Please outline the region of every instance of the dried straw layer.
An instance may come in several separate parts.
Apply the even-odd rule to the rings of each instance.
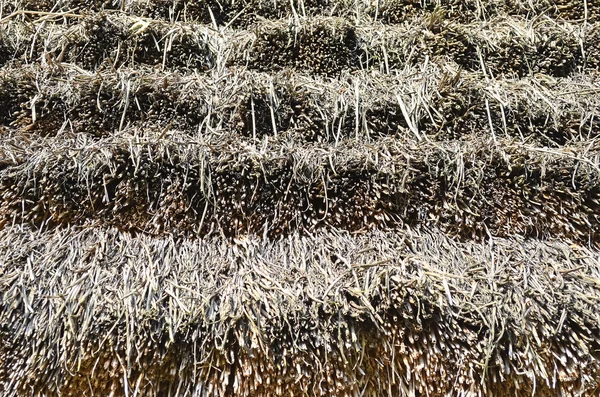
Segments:
[[[211,25],[153,20],[117,13],[108,14],[44,16],[29,22],[22,15],[6,18],[3,24],[10,37],[19,37],[4,43],[3,58],[12,53],[18,62],[42,60],[51,64],[63,62],[74,63],[88,70],[117,68],[121,66],[135,67],[139,65],[182,70],[221,70],[225,67],[237,65],[260,71],[274,71],[291,68],[326,76],[339,76],[342,71],[354,71],[362,69],[377,69],[387,72],[420,65],[427,60],[450,60],[467,71],[482,71],[488,75],[524,76],[539,73],[562,77],[598,66],[597,54],[600,48],[599,26],[575,23],[502,16],[489,21],[478,21],[468,24],[457,23],[434,15],[427,19],[414,19],[400,25],[384,25],[367,21],[354,22],[346,18],[328,17],[264,21],[247,29],[215,28]]]
[[[538,148],[511,141],[491,139],[438,143],[384,139],[372,144],[351,142],[335,145],[312,144],[302,145],[292,141],[266,139],[255,143],[214,136],[198,141],[172,131],[166,140],[160,131],[147,132],[145,139],[133,131],[94,142],[84,136],[30,140],[17,136],[3,141],[0,171],[0,214],[3,225],[28,223],[43,227],[87,223],[116,226],[126,230],[155,234],[238,236],[247,233],[272,236],[298,231],[311,232],[325,225],[354,231],[401,224],[416,225],[439,225],[449,234],[467,238],[485,238],[490,233],[495,236],[566,237],[580,242],[597,244],[600,217],[599,148],[590,144],[550,149]]]
[[[158,130],[176,129],[193,137],[225,135],[260,140],[266,136],[299,142],[339,142],[350,139],[368,143],[383,137],[417,137],[435,141],[454,139],[468,140],[488,136],[519,138],[523,143],[554,147],[568,143],[586,142],[600,134],[600,84],[594,76],[582,75],[555,79],[540,75],[524,79],[486,78],[480,73],[465,72],[448,65],[429,64],[421,70],[407,69],[393,76],[372,72],[345,74],[338,81],[295,73],[292,69],[270,74],[230,68],[221,74],[189,75],[145,69],[122,69],[116,72],[92,73],[64,63],[59,69],[37,66],[0,69],[0,124],[32,135],[53,136],[72,133],[85,133],[97,137],[106,137],[121,129]]]
[[[600,235],[600,84],[599,1],[317,0],[306,1],[212,0],[0,0],[0,395],[249,396],[406,396],[489,395],[594,396],[600,392]]]
[[[520,396],[595,395],[600,385],[600,282],[600,254],[573,244],[494,239],[483,244],[457,243],[436,232],[392,231],[356,236],[343,232],[323,232],[304,237],[293,235],[277,242],[244,238],[231,245],[222,240],[184,241],[133,236],[111,230],[71,229],[40,233],[26,229],[6,228],[0,232],[0,389],[6,395],[146,395],[210,396],[291,395],[321,396],[474,395]]]
[[[9,13],[18,10],[28,10],[38,12],[90,12],[120,10],[130,15],[136,15],[155,19],[193,21],[198,21],[209,24],[241,26],[245,26],[263,18],[276,19],[290,17],[338,16],[356,18],[360,17],[392,23],[400,23],[415,16],[425,18],[434,13],[443,13],[445,18],[466,22],[489,19],[499,15],[545,15],[553,18],[594,23],[600,16],[600,3],[595,1],[559,0],[528,1],[524,0],[515,0],[465,2],[460,0],[383,0],[376,1],[322,0],[273,1],[269,0],[228,0],[224,1],[190,0],[46,0],[2,0],[4,12]]]

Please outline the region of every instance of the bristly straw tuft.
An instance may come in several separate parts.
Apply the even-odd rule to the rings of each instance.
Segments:
[[[600,148],[600,2],[588,0],[284,0],[0,0],[0,396],[180,396],[184,397],[281,396],[595,396],[600,392]]]
[[[597,253],[576,245],[495,238],[484,244],[455,242],[438,232],[400,231],[374,232],[358,236],[346,232],[320,231],[309,237],[291,236],[276,243],[258,238],[237,238],[232,245],[218,238],[196,241],[134,236],[116,231],[72,228],[40,234],[30,229],[6,228],[0,235],[0,275],[5,303],[0,312],[2,386],[7,395],[33,390],[42,395],[76,395],[89,389],[104,396],[116,390],[154,396],[178,389],[177,395],[284,395],[355,396],[368,389],[368,395],[408,395],[412,393],[439,395],[480,393],[498,395],[528,394],[543,395],[590,393],[599,386],[600,318],[596,309],[600,301],[600,264]]]

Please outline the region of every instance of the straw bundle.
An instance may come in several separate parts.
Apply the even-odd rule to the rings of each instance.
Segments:
[[[174,22],[150,19],[118,13],[102,13],[86,15],[59,13],[33,21],[22,20],[18,15],[8,18],[9,29],[24,36],[10,44],[10,52],[28,60],[40,59],[46,62],[69,62],[91,70],[145,65],[162,69],[179,70],[221,70],[228,66],[241,66],[260,71],[275,71],[287,68],[336,78],[342,71],[355,71],[362,68],[386,71],[414,66],[430,59],[455,62],[457,67],[489,76],[514,75],[521,77],[541,73],[557,77],[566,77],[594,66],[598,44],[597,28],[584,26],[571,22],[554,20],[539,21],[510,16],[500,16],[490,20],[463,24],[436,14],[425,19],[417,18],[395,25],[383,25],[378,22],[357,24],[340,17],[289,18],[257,23],[243,30],[189,22]],[[70,21],[64,24],[49,24],[47,18]]]
[[[472,238],[485,238],[490,231],[499,236],[562,236],[583,242],[597,242],[599,195],[599,158],[597,150],[589,147],[565,147],[559,150],[541,149],[506,142],[476,141],[460,144],[421,144],[384,140],[368,147],[350,144],[330,147],[271,142],[266,153],[250,143],[208,141],[204,144],[170,136],[176,143],[151,143],[125,133],[121,136],[88,143],[70,139],[54,139],[36,147],[15,140],[3,157],[15,159],[10,168],[0,173],[1,217],[4,224],[30,222],[36,225],[48,225],[96,222],[149,233],[204,234],[220,233],[226,236],[254,233],[275,236],[283,232],[311,230],[324,225],[353,230],[386,225],[440,225],[450,234]]]
[[[596,1],[554,0],[546,0],[533,2],[524,0],[466,2],[458,0],[427,0],[423,1],[409,0],[352,1],[344,0],[296,0],[289,2],[273,2],[262,0],[224,1],[216,2],[180,0],[172,1],[129,0],[124,2],[112,0],[20,0],[4,1],[4,8],[10,12],[19,9],[46,11],[80,10],[86,12],[94,12],[102,10],[121,10],[126,13],[155,19],[197,21],[222,25],[231,24],[238,26],[254,23],[259,18],[277,19],[296,14],[303,17],[323,15],[350,17],[361,15],[388,23],[403,23],[407,18],[418,17],[423,18],[434,13],[442,12],[450,18],[465,23],[478,19],[489,19],[499,15],[542,15],[562,20],[597,22],[600,15],[600,6]]]
[[[5,304],[0,312],[3,326],[0,350],[4,371],[0,376],[5,393],[74,395],[89,392],[105,395],[120,390],[133,395],[291,395],[475,395],[481,393],[497,395],[591,395],[599,386],[600,319],[596,308],[600,300],[600,266],[598,254],[576,245],[494,239],[485,244],[457,243],[437,232],[388,231],[356,236],[343,232],[321,232],[309,237],[292,236],[275,243],[253,238],[239,239],[232,245],[220,239],[197,242],[135,237],[112,230],[70,229],[41,234],[28,229],[6,228],[0,235],[0,273]]]
[[[153,130],[175,129],[195,137],[199,135],[212,136],[235,133],[255,139],[277,137],[300,141],[340,142],[350,137],[363,141],[385,136],[415,137],[415,131],[435,141],[486,135],[491,126],[496,137],[515,137],[525,142],[552,146],[584,141],[597,135],[600,107],[597,82],[593,76],[575,75],[569,78],[549,78],[540,75],[518,80],[502,78],[484,80],[479,73],[461,71],[448,65],[440,66],[433,65],[420,72],[410,70],[391,76],[373,72],[346,74],[338,81],[306,76],[288,69],[272,74],[231,69],[223,76],[205,76],[122,68],[117,72],[87,73],[78,68],[66,66],[53,70],[36,67],[6,68],[0,71],[0,95],[4,124],[47,135],[55,135],[66,130],[102,137],[129,126]]]
[[[600,34],[598,1],[549,0],[539,1],[294,0],[290,1],[0,0],[0,396],[436,396],[596,396],[600,390],[600,198]]]
[[[440,0],[426,1],[404,0],[383,0],[379,2],[381,18],[388,23],[398,23],[403,21],[409,16],[441,11],[450,18],[463,22],[469,22],[475,19],[488,19],[498,15],[542,15],[552,17],[556,19],[575,20],[585,20],[595,23],[600,15],[600,5],[594,1],[583,2],[570,0],[546,0],[531,2],[532,1],[513,0],[466,2],[458,0]]]

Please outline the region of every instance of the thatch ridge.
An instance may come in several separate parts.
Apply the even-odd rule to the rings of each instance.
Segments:
[[[288,394],[333,395],[466,394],[507,395],[517,393],[544,395],[591,393],[598,390],[600,334],[597,306],[600,302],[600,265],[598,252],[567,243],[493,239],[483,244],[456,243],[439,233],[402,230],[355,235],[342,232],[319,232],[312,236],[293,235],[278,242],[244,237],[232,245],[222,240],[186,241],[132,236],[111,230],[73,229],[42,234],[25,228],[5,228],[0,234],[0,275],[2,290],[1,323],[0,359],[4,362],[1,388],[8,393],[73,395],[90,388],[101,394],[114,390],[144,391],[145,396],[177,391],[177,395],[271,395]]]

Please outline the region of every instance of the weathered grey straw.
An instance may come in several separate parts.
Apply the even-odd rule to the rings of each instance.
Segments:
[[[548,396],[600,396],[600,53],[600,1],[590,0],[285,0],[0,0],[0,396],[357,396]]]
[[[242,141],[214,140],[199,143],[174,133],[165,141],[124,133],[93,141],[59,137],[40,139],[36,145],[14,139],[4,149],[7,168],[0,172],[0,222],[4,225],[34,224],[42,228],[73,224],[113,225],[122,229],[153,234],[196,236],[218,234],[228,238],[249,233],[274,237],[286,232],[313,231],[324,226],[340,227],[347,230],[364,230],[379,226],[408,225],[438,225],[451,235],[466,238],[485,239],[491,233],[498,236],[565,237],[586,244],[598,244],[600,159],[596,147],[581,144],[553,149],[528,146],[519,142],[489,139],[447,143],[405,141],[386,139],[369,145],[348,142],[336,146],[270,141],[268,148]]]
[[[5,228],[0,234],[0,277],[2,290],[0,360],[0,386],[6,394],[67,395],[123,393],[127,395],[352,395],[380,396],[385,395],[593,395],[598,392],[600,337],[600,255],[575,244],[492,238],[484,244],[454,242],[440,233],[394,230],[357,235],[324,230],[304,238],[294,234],[274,243],[260,238],[238,238],[231,244],[219,238],[195,241],[135,236],[110,229],[74,228],[40,234],[27,228]]]

